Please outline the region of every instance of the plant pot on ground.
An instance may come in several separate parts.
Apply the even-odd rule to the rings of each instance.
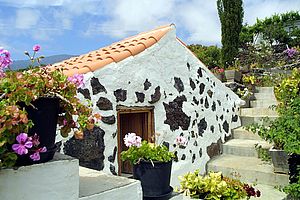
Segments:
[[[275,174],[276,173],[281,173],[288,174],[289,172],[288,158],[289,158],[288,154],[283,150],[278,150],[273,147],[269,150],[269,151],[273,165]]]
[[[233,69],[231,70],[225,70],[225,75],[227,82],[239,82],[240,84],[242,77],[242,73],[239,71],[237,71]]]

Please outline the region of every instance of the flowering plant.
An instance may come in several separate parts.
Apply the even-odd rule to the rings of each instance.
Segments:
[[[82,103],[76,98],[77,90],[83,83],[83,75],[75,75],[69,78],[60,71],[52,71],[48,66],[32,68],[24,71],[13,71],[8,67],[11,63],[10,54],[7,50],[0,49],[0,167],[7,167],[15,165],[17,155],[28,154],[33,161],[39,160],[39,153],[48,150],[43,147],[39,147],[39,139],[37,135],[27,136],[29,129],[33,127],[33,122],[28,117],[25,106],[30,106],[34,107],[32,103],[39,98],[44,97],[54,97],[59,98],[59,102],[62,113],[59,117],[58,124],[61,125],[60,132],[63,137],[67,137],[70,132],[74,130],[74,135],[78,138],[82,137],[84,129],[92,129],[95,123],[101,118],[99,114],[93,114],[92,109]],[[33,46],[33,56],[30,56],[28,52],[24,53],[29,56],[33,64],[36,59],[39,64],[42,57],[35,58],[36,53],[41,49],[39,45]]]
[[[225,69],[216,67],[210,70],[215,74],[220,74],[224,73],[224,70]]]
[[[151,161],[170,162],[175,156],[173,152],[169,152],[168,148],[164,145],[157,145],[153,143],[150,143],[146,141],[142,141],[142,138],[134,133],[127,133],[124,138],[124,142],[127,147],[129,147],[128,150],[122,152],[121,154],[121,158],[123,161],[128,160],[133,164],[137,164],[140,160]],[[181,136],[178,136],[175,141],[176,145],[179,146],[185,146],[187,142],[185,138]]]
[[[286,51],[285,49],[284,52],[288,57],[289,58],[293,58],[298,52],[295,48],[291,48],[287,47]]]
[[[253,186],[243,183],[239,180],[223,176],[221,172],[210,172],[205,176],[200,175],[199,170],[193,172],[189,172],[183,176],[179,177],[180,181],[180,187],[179,192],[183,193],[183,194],[192,198],[196,198],[222,200],[244,199],[245,198],[250,199],[251,196],[256,197],[260,197],[261,194],[259,190],[255,190]]]

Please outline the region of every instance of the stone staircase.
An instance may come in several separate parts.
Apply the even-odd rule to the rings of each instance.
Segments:
[[[255,94],[256,100],[250,103],[251,108],[241,108],[240,114],[242,126],[233,130],[233,139],[230,140],[223,144],[223,154],[211,160],[207,165],[207,171],[222,171],[224,175],[236,178],[249,183],[255,183],[259,185],[255,186],[262,191],[262,196],[257,199],[274,200],[279,200],[283,199],[287,196],[273,187],[275,186],[282,186],[288,184],[288,175],[275,173],[273,171],[273,165],[267,162],[265,162],[259,159],[255,147],[255,143],[260,145],[267,150],[271,145],[264,141],[257,135],[245,130],[243,126],[256,122],[261,123],[261,118],[268,116],[271,120],[277,117],[277,112],[273,110],[269,107],[277,104],[272,87],[259,87]]]

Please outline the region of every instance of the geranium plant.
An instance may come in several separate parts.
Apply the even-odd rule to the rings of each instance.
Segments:
[[[83,84],[83,75],[75,75],[69,78],[60,71],[52,71],[49,66],[31,68],[31,69],[20,71],[13,71],[8,68],[11,63],[10,55],[7,50],[0,49],[0,167],[7,167],[15,165],[17,155],[30,154],[31,160],[39,160],[39,153],[47,151],[47,149],[39,146],[39,137],[36,135],[27,135],[29,129],[33,127],[33,122],[29,118],[25,106],[33,106],[32,102],[44,97],[50,97],[59,98],[59,102],[62,113],[59,118],[58,124],[61,125],[60,133],[63,137],[67,137],[72,130],[77,138],[82,137],[83,129],[92,129],[95,123],[101,118],[99,114],[93,114],[91,108],[83,103],[76,97],[78,88]],[[31,57],[28,52],[24,53],[29,56],[33,64],[36,60],[39,64],[42,57],[35,58],[36,54],[40,49],[40,45],[35,45],[33,48],[34,53]]]
[[[154,143],[150,143],[146,141],[142,141],[142,138],[134,133],[127,133],[124,138],[124,142],[127,147],[129,147],[128,150],[122,152],[121,154],[121,158],[123,161],[128,160],[132,164],[137,164],[140,160],[149,161],[153,161],[168,162],[172,160],[175,156],[173,152],[169,152],[168,148],[164,145],[158,145]],[[175,141],[176,145],[179,146],[185,146],[187,142],[185,137],[179,136],[178,136]]]
[[[210,172],[204,176],[200,175],[199,170],[195,170],[194,172],[189,172],[183,176],[179,177],[180,181],[180,188],[178,191],[189,197],[197,199],[201,198],[203,199],[226,200],[241,199],[245,199],[245,198],[249,199],[251,196],[256,197],[260,197],[261,194],[259,190],[255,190],[253,186],[243,183],[239,180],[223,176],[221,172]]]

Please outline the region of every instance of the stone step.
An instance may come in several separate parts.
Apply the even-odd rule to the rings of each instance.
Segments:
[[[276,100],[276,98],[274,94],[270,93],[254,93],[255,99],[258,100],[262,99],[263,100]]]
[[[250,101],[250,107],[255,108],[269,108],[271,106],[276,105],[279,103],[275,100],[269,100],[263,99],[265,100],[260,99],[258,100]]]
[[[245,128],[243,127],[239,127],[237,128],[232,130],[233,137],[234,139],[238,139],[255,140],[264,140],[260,138],[260,136],[250,131],[245,130]]]
[[[240,116],[241,121],[241,125],[244,126],[245,126],[255,123],[262,124],[263,122],[262,120],[266,117],[268,117],[271,121],[276,119],[278,117],[277,115],[275,116],[259,115],[249,115],[245,116]],[[266,125],[268,124],[264,122],[265,126]]]
[[[255,140],[237,139],[232,139],[223,144],[223,152],[224,154],[228,154],[240,156],[253,157],[258,157],[258,154],[256,148],[255,150],[255,145],[258,145],[265,149],[270,149],[272,145],[271,145],[265,141],[259,140]]]
[[[220,171],[226,176],[237,178],[244,182],[263,184],[274,186],[283,186],[289,184],[288,175],[284,174],[278,174],[273,172],[273,165],[264,162],[257,158],[253,157],[247,157],[223,154],[217,157],[216,157],[209,161],[207,165],[207,171],[216,171],[214,172]]]
[[[105,200],[117,199],[136,200],[143,200],[142,194],[142,190],[141,186],[140,181],[134,179],[130,179],[125,177],[111,175],[107,174],[102,171],[98,171],[82,167],[79,167],[79,174],[80,177],[79,182],[79,200],[100,200],[98,199]]]
[[[241,108],[240,111],[240,116],[255,115],[267,115],[276,116],[277,114],[276,110],[271,108]]]
[[[274,87],[256,87],[256,92],[259,93],[264,93],[267,94],[265,93],[274,94]]]

